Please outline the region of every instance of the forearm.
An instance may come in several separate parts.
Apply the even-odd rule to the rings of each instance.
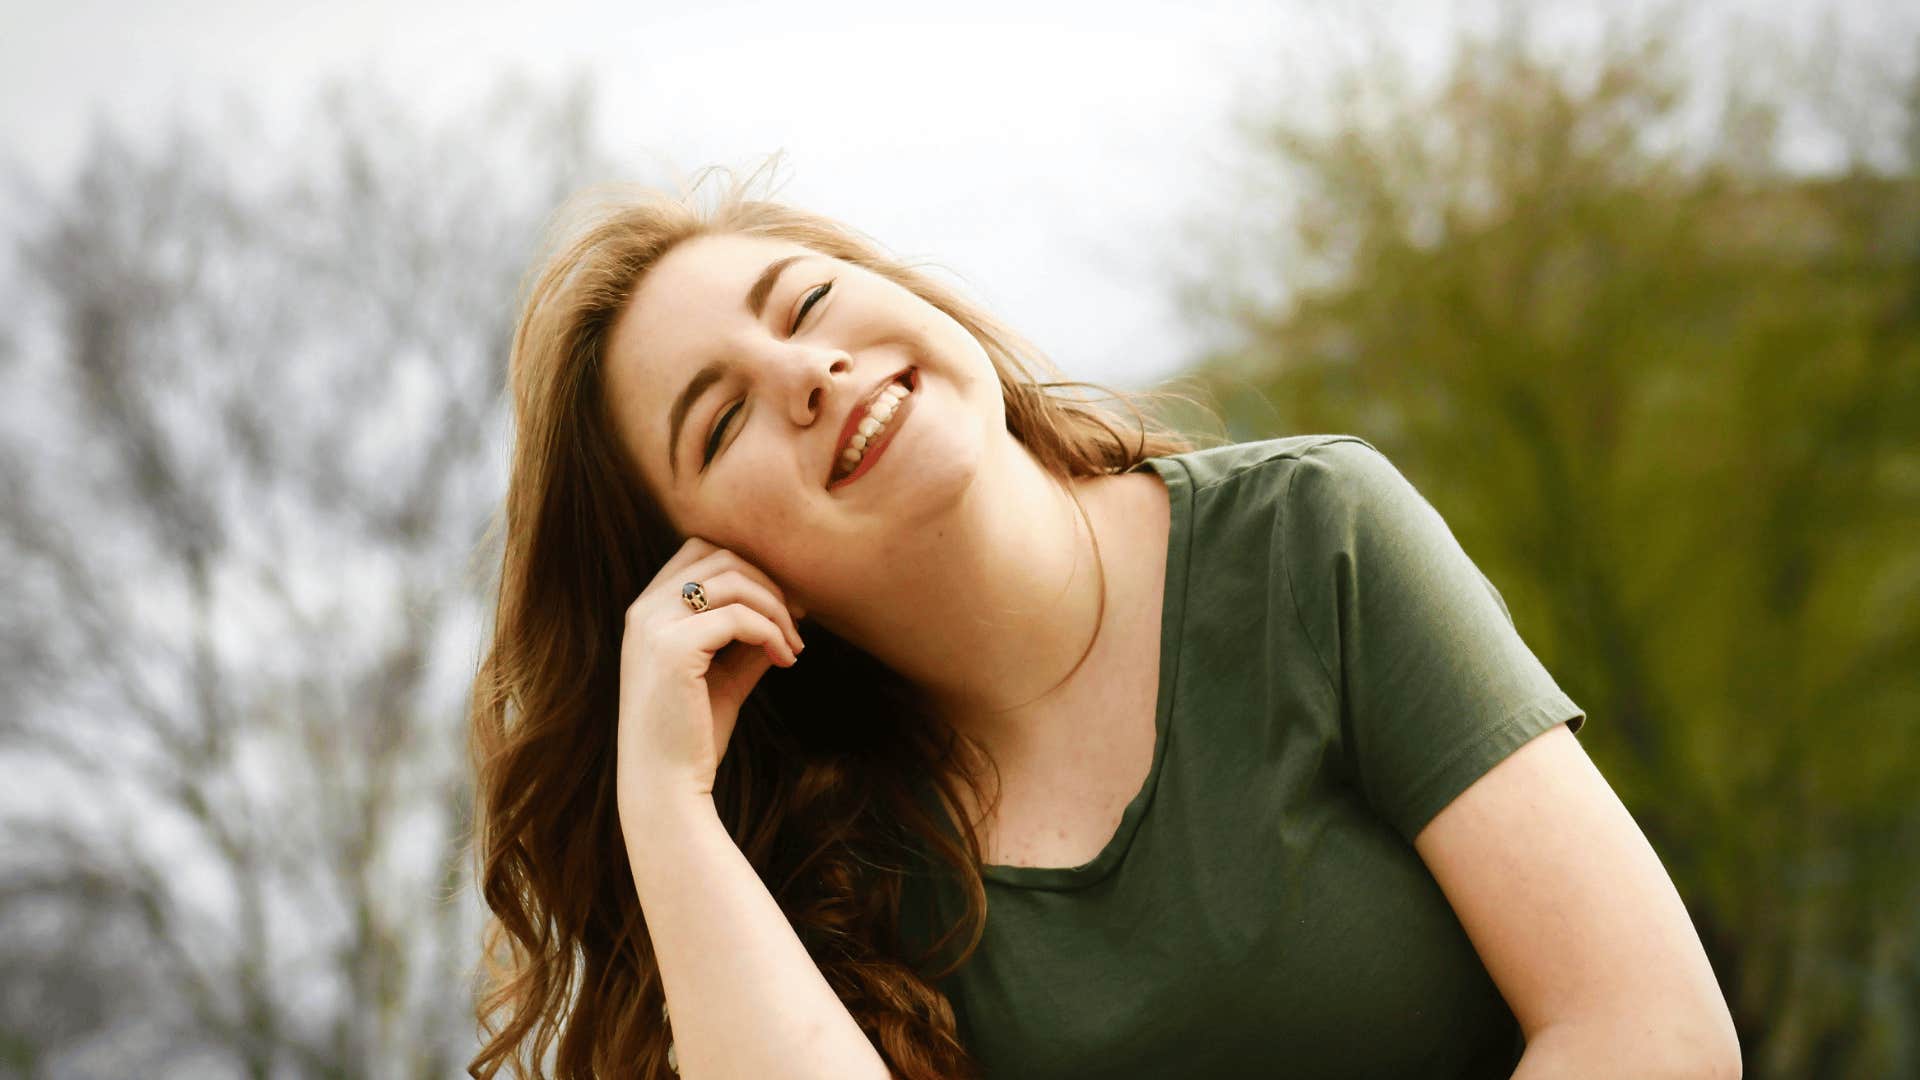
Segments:
[[[1595,1022],[1550,1024],[1529,1038],[1512,1080],[1600,1080],[1624,1076],[1657,1080],[1738,1080],[1742,1073],[1737,1055],[1730,1062],[1713,1052],[1710,1040],[1671,1035],[1652,1025]]]
[[[635,884],[667,995],[679,1071],[684,1080],[717,1080],[734,1077],[888,1077],[884,1061],[830,987],[760,878],[720,821],[709,796],[655,802],[632,817],[643,826],[628,831],[626,844]]]

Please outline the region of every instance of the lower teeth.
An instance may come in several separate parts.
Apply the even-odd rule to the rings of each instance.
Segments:
[[[843,465],[840,479],[844,479],[859,469],[861,465],[871,453],[873,448],[873,443],[869,443],[868,448],[862,453],[861,457],[850,465]],[[879,436],[882,432],[876,432],[876,441]]]
[[[873,452],[879,440],[886,435],[889,426],[898,413],[903,398],[896,402],[895,411],[881,427],[877,429],[867,443],[859,458],[850,465],[846,464],[843,456],[838,480],[843,480],[859,469],[861,465]]]

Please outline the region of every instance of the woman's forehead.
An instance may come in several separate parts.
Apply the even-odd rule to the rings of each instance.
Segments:
[[[732,308],[741,308],[748,289],[768,263],[788,255],[818,255],[810,249],[793,241],[734,233],[698,235],[676,245],[643,277],[628,308],[648,306],[656,298],[678,301],[697,299],[720,299]]]
[[[674,357],[686,363],[698,364],[702,358],[678,355],[705,342],[712,345],[715,335],[758,322],[768,298],[764,287],[754,288],[768,267],[785,257],[817,254],[793,242],[733,234],[694,237],[676,246],[645,274],[619,316],[613,332],[617,344],[635,343],[654,358]]]

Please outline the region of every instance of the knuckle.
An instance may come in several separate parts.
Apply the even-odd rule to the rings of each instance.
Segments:
[[[669,625],[664,626],[647,623],[638,628],[633,639],[643,652],[654,653],[670,648],[675,644],[676,636],[674,628]]]
[[[733,552],[727,551],[726,553],[734,570],[743,577],[756,583],[784,603],[784,593],[777,584],[756,565]]]
[[[629,633],[644,632],[652,621],[649,616],[651,605],[643,604],[641,600],[636,600],[625,609],[623,620],[625,631]]]
[[[739,569],[729,569],[722,576],[742,602],[749,603],[758,606],[774,598],[766,584],[751,574]]]

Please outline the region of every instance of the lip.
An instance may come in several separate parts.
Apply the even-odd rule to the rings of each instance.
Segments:
[[[910,391],[917,392],[917,378],[910,377],[918,370],[911,365],[891,374],[871,388],[850,410],[837,439],[829,465],[826,484],[831,489],[840,458],[849,446],[859,424],[868,414],[873,404],[885,389],[905,376],[909,376]]]

